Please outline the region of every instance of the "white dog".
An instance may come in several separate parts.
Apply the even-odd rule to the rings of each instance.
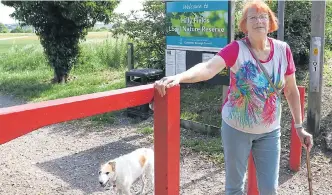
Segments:
[[[144,193],[145,183],[144,176],[147,175],[151,180],[154,188],[154,152],[152,149],[144,148],[140,148],[128,154],[119,157],[109,161],[101,166],[99,173],[99,182],[102,187],[107,187],[111,189],[116,188],[119,194],[131,195],[130,190],[132,185],[136,180],[140,178],[142,182],[142,186],[141,189],[140,194]]]

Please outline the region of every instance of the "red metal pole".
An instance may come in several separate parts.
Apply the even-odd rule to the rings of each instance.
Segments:
[[[248,163],[248,184],[247,195],[259,195],[259,193],[257,185],[256,170],[252,154],[252,152],[251,151],[249,156]]]
[[[301,160],[302,146],[299,138],[297,135],[296,130],[294,126],[294,119],[292,119],[291,128],[291,134],[290,147],[290,151],[289,166],[292,171],[299,171],[300,169]],[[301,86],[298,86],[298,88],[300,95],[301,110],[302,116],[302,120],[304,117],[304,111],[305,93],[305,87]]]
[[[180,177],[180,108],[180,86],[176,86],[168,89],[165,97],[161,97],[155,89],[154,98],[154,139],[155,161],[155,195],[179,195]]]

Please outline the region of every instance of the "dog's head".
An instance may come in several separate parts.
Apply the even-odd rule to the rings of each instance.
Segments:
[[[101,167],[99,171],[99,182],[102,187],[107,187],[111,189],[115,187],[116,187],[116,175],[115,170],[116,166],[116,162],[112,161],[110,161],[101,166]]]

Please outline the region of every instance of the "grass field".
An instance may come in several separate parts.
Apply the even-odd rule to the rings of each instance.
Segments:
[[[48,64],[37,36],[33,35],[17,34],[0,34],[0,90],[1,93],[7,93],[29,102],[36,102],[86,94],[116,89],[125,87],[124,77],[126,42],[125,38],[118,40],[111,38],[109,33],[105,32],[99,32],[97,33],[89,33],[85,40],[81,42],[82,54],[77,64],[72,70],[70,74],[70,81],[66,84],[50,84],[53,77],[53,70]],[[91,117],[92,120],[103,122],[113,122],[113,113]],[[23,38],[15,38],[15,37],[27,36]],[[1,40],[9,37],[13,39]]]
[[[35,34],[33,33],[0,33],[0,40],[1,38],[12,37],[27,36],[35,36]]]
[[[5,40],[1,40],[7,34],[0,34],[0,43],[2,51],[0,55],[1,62],[0,67],[0,91],[13,94],[27,101],[35,102],[95,92],[124,87],[124,82],[123,78],[124,70],[125,54],[120,55],[126,48],[126,40],[124,39],[117,41],[108,37],[108,33],[103,32],[99,33],[90,33],[87,37],[87,41],[81,43],[82,47],[82,55],[77,65],[73,69],[70,75],[70,82],[65,85],[54,85],[49,82],[53,75],[53,71],[49,66],[43,54],[42,48],[38,40],[37,36],[32,35],[19,39],[15,39]],[[16,34],[18,38],[22,35]]]
[[[21,35],[11,36],[7,36],[4,34],[9,34],[11,33],[0,34],[0,53],[2,53],[6,52],[11,49],[18,47],[19,48],[31,45],[38,45],[40,44],[38,39],[37,36],[33,35]],[[24,36],[23,38],[21,37]]]
[[[24,33],[0,33],[0,53],[6,52],[11,49],[14,48],[18,47],[19,48],[31,45],[40,45],[40,43],[38,37],[34,34]],[[101,41],[106,39],[110,37],[111,34],[108,32],[90,32],[87,36],[86,38],[88,42],[91,41],[95,41],[99,40]]]

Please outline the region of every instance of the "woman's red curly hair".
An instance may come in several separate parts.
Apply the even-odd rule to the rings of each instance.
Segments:
[[[270,19],[269,26],[269,33],[276,31],[278,28],[278,20],[274,13],[265,2],[261,1],[248,1],[250,2],[246,3],[243,9],[242,16],[239,22],[239,30],[246,34],[248,32],[246,26],[248,9],[251,8],[255,8],[258,13],[267,13],[269,16],[269,21]]]

